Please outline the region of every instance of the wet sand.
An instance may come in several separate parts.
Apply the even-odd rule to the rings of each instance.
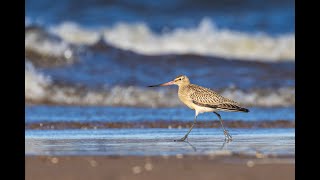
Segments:
[[[148,180],[153,179],[158,180],[171,179],[196,179],[241,180],[254,179],[283,180],[295,178],[295,134],[293,128],[283,128],[237,129],[229,128],[234,140],[225,144],[222,129],[210,128],[197,128],[193,130],[187,142],[174,142],[173,140],[182,136],[188,130],[184,128],[180,129],[149,128],[145,129],[112,129],[90,129],[42,130],[26,130],[25,137],[26,180],[38,180],[65,179],[90,180],[101,179],[105,180],[130,179]]]
[[[153,156],[149,157],[135,156],[26,156],[26,180],[51,180],[62,179],[93,180],[97,179],[120,180],[130,179],[145,180],[183,179],[185,180],[192,179],[245,180],[257,180],[261,179],[276,180],[290,180],[295,179],[295,167],[293,158],[261,158],[246,156],[189,156],[177,155],[175,156]]]
[[[179,129],[172,129],[154,128],[138,129],[119,129],[73,130],[25,130],[25,155],[72,155],[74,156],[81,155],[85,156],[90,155],[120,155],[125,156],[136,155],[143,156],[150,155],[154,156],[163,155],[174,155],[178,154],[191,155],[205,155],[220,152],[235,154],[255,155],[257,153],[261,153],[265,155],[295,155],[295,138],[294,129],[290,128],[262,129],[235,129],[229,128],[229,132],[233,137],[233,141],[228,143],[224,143],[224,136],[221,129],[199,128],[193,129],[188,138],[188,142],[174,142],[174,140],[180,138],[189,130],[185,128]]]

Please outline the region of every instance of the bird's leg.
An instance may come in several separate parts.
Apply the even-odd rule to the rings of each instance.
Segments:
[[[197,117],[197,112],[194,119],[194,121],[191,127],[184,137],[180,139],[176,140],[174,140],[175,142],[180,141],[185,141],[185,139],[186,139],[193,128],[195,126]]]
[[[224,132],[225,137],[225,141],[227,142],[232,141],[232,137],[229,133],[228,130],[225,129],[223,125],[223,122],[221,118],[220,114],[216,113],[218,112],[212,112],[215,113],[218,117],[219,119]]]

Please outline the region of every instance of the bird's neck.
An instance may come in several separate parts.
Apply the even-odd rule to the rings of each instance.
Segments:
[[[180,84],[178,85],[179,89],[179,90],[183,89],[189,85],[191,83],[183,83],[185,84]]]

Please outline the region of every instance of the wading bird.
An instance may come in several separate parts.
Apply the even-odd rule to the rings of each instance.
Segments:
[[[169,82],[161,84],[149,86],[148,87],[166,86],[173,85],[178,85],[179,89],[178,90],[178,96],[181,101],[187,106],[191,109],[195,110],[195,116],[194,121],[191,127],[184,137],[174,141],[185,141],[191,131],[196,123],[197,117],[199,113],[212,112],[217,115],[220,121],[225,137],[225,141],[231,141],[232,137],[229,133],[224,127],[220,114],[217,113],[217,111],[241,112],[249,112],[249,110],[240,106],[239,103],[224,97],[213,91],[207,88],[203,87],[193,84],[191,84],[188,77],[184,75],[179,75],[173,80]]]

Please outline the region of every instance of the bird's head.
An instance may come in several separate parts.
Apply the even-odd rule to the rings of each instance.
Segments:
[[[156,85],[148,86],[149,87],[165,86],[174,85],[178,85],[178,86],[190,84],[189,78],[187,76],[183,75],[180,75],[178,76],[173,80],[166,83]]]

